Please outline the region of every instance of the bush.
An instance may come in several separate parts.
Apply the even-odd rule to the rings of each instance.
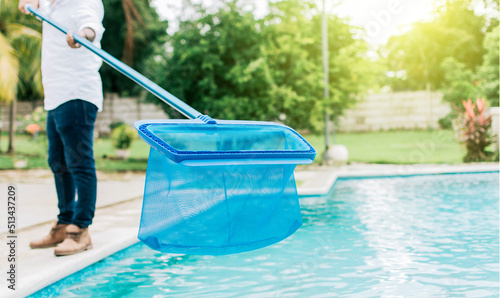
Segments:
[[[452,123],[453,117],[452,113],[449,113],[448,115],[444,117],[439,119],[438,122],[439,125],[441,129],[451,129],[452,127]]]
[[[116,128],[123,125],[127,125],[122,121],[116,121],[112,122],[110,125],[109,123],[109,127],[110,131],[112,131]]]
[[[135,137],[135,131],[130,127],[125,124],[121,124],[113,129],[111,136],[113,146],[117,149],[126,149],[130,148],[132,142]]]
[[[491,161],[494,157],[494,153],[485,150],[493,141],[489,131],[491,127],[491,116],[485,118],[484,115],[485,103],[485,99],[477,99],[474,105],[470,99],[466,102],[464,99],[463,104],[465,110],[465,114],[461,120],[460,137],[460,141],[466,145],[467,153],[463,160],[466,162],[470,162]],[[477,107],[475,112],[476,105]]]

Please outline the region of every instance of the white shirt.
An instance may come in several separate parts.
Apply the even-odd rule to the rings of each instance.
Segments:
[[[65,34],[44,21],[43,26],[42,55],[41,70],[45,97],[44,102],[44,110],[51,110],[68,101],[75,99],[81,99],[93,103],[101,112],[103,99],[101,76],[98,71],[103,60],[83,46],[77,49],[70,48],[67,43]],[[53,20],[75,33],[85,28],[91,28],[96,35],[92,43],[100,49],[100,42],[104,29],[102,25],[104,10],[102,0],[45,0],[40,0],[40,10]]]

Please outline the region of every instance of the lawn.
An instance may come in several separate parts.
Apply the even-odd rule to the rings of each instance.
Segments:
[[[336,144],[343,144],[349,149],[349,162],[407,164],[422,163],[461,163],[465,150],[455,141],[451,130],[435,130],[433,131],[396,131],[361,133],[344,133],[336,135]],[[126,160],[118,160],[114,158],[115,152],[110,139],[100,138],[95,141],[94,149],[97,169],[104,171],[142,171],[146,170],[149,147],[146,143],[138,139],[132,143],[130,158]],[[36,141],[26,135],[16,135],[16,155],[0,154],[0,169],[12,169],[16,160],[28,160],[28,168],[48,168],[46,160],[47,142],[45,135],[41,135]],[[305,138],[319,151],[315,162],[320,162],[325,146],[323,136],[315,135],[305,135]],[[0,146],[1,152],[5,152],[7,147],[7,136],[4,132],[0,139]]]
[[[105,139],[101,138],[94,141],[94,155],[96,159],[96,168],[103,171],[145,171],[147,166],[147,161],[149,150],[149,146],[144,142],[138,139],[134,140],[131,147],[130,158],[127,160],[118,160],[114,158],[115,154],[115,150],[112,145],[110,139]],[[36,141],[29,136],[25,135],[16,135],[15,147],[16,151],[16,155],[6,155],[7,143],[7,134],[2,134],[0,140],[0,146],[2,154],[0,154],[0,169],[10,169],[14,168],[14,160],[25,160],[29,162],[27,168],[48,168],[47,161],[47,153],[48,143],[45,135],[40,135]]]
[[[429,131],[392,131],[361,133],[344,133],[336,135],[335,143],[345,145],[349,152],[349,162],[408,164],[423,163],[448,163],[453,164],[462,162],[462,157],[466,154],[465,149],[454,140],[453,130],[437,130]],[[319,154],[316,158],[316,162],[321,159],[321,155],[324,151],[324,136],[310,135],[305,138],[315,147]]]

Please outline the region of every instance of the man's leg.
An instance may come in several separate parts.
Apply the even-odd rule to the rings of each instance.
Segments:
[[[76,203],[75,213],[73,217],[73,224],[81,228],[86,228],[91,224],[95,213],[97,182],[94,156],[93,153],[93,144],[94,126],[97,114],[97,108],[94,104],[81,100],[73,100],[76,107],[77,115],[75,115],[76,121],[76,125],[68,130],[70,134],[64,134],[65,151],[66,161],[69,169],[75,181],[78,194],[78,199]]]
[[[59,133],[56,128],[56,123],[60,121],[54,115],[54,110],[48,112],[47,123],[48,153],[48,163],[53,173],[58,197],[58,209],[59,207],[58,223],[65,224],[71,224],[73,219],[75,206],[75,184],[72,176],[66,164],[64,150],[64,146]],[[65,109],[61,106],[56,109]]]
[[[62,119],[60,122],[56,122],[56,128],[60,135],[64,148],[65,162],[73,178],[77,189],[78,195],[72,222],[66,229],[66,233],[67,237],[64,242],[58,245],[55,250],[55,255],[66,255],[76,253],[91,248],[92,246],[87,227],[92,223],[95,211],[97,183],[94,158],[93,155],[93,137],[94,125],[97,114],[97,107],[91,103],[81,100],[73,100],[64,104],[64,108],[59,115]]]
[[[49,111],[47,119],[48,156],[48,163],[54,175],[56,190],[58,198],[58,206],[59,210],[58,221],[52,228],[50,233],[42,238],[30,242],[30,248],[43,248],[55,246],[66,238],[65,230],[68,224],[72,223],[74,213],[75,201],[75,186],[71,175],[66,165],[64,154],[64,149],[62,141],[56,127],[54,116],[54,111]]]

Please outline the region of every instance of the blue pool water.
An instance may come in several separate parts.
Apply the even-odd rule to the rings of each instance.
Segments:
[[[177,297],[322,297],[341,296],[364,297],[382,296],[459,297],[497,297],[499,293],[499,173],[481,173],[477,174],[436,175],[393,178],[353,179],[337,181],[331,194],[326,197],[301,198],[304,226],[293,235],[280,243],[251,252],[224,256],[204,256],[161,254],[141,245],[136,245],[114,257],[74,275],[39,294],[58,292],[59,297],[161,297],[171,295]]]

